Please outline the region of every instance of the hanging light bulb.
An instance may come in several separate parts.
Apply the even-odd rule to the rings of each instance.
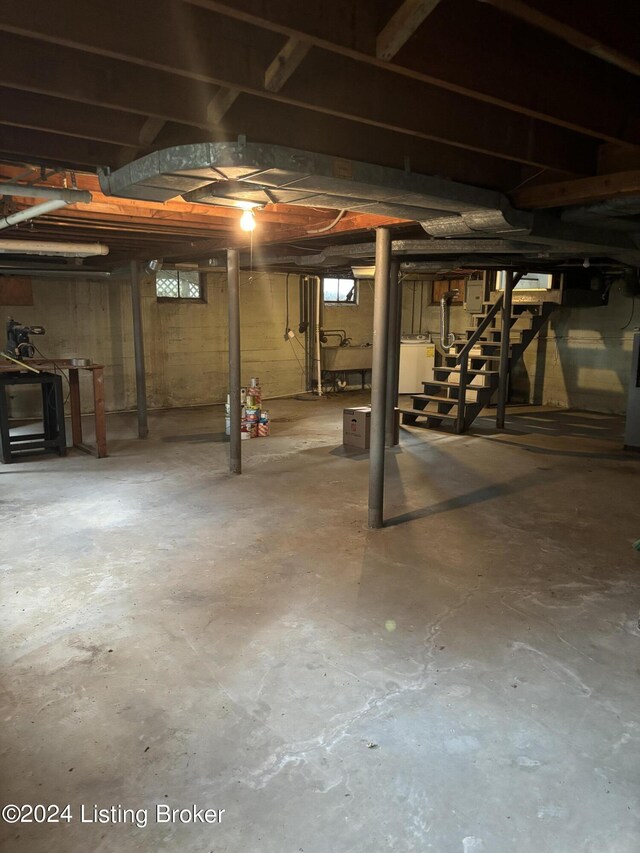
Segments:
[[[250,209],[243,211],[240,221],[240,226],[242,230],[249,232],[254,230],[256,225],[255,217],[253,211]]]

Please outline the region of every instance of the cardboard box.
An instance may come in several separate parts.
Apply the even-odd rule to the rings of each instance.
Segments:
[[[370,433],[371,411],[370,407],[361,407],[357,408],[345,408],[343,411],[343,445],[357,447],[366,450],[370,448]]]

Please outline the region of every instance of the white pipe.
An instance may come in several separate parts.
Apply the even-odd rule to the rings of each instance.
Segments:
[[[320,305],[322,285],[322,281],[320,277],[316,275],[316,296],[315,317],[316,357],[317,379],[317,390],[318,396],[322,396],[321,365],[321,345],[320,336],[321,332],[320,325]]]
[[[0,218],[0,230],[7,228],[20,223],[54,211],[67,205],[67,201],[58,199],[54,199],[33,206],[9,215],[5,217]]]
[[[99,255],[103,256],[109,254],[109,247],[103,244],[95,243],[50,242],[35,240],[15,240],[0,240],[0,254],[22,254],[55,255],[71,257],[87,257]]]
[[[0,195],[7,195],[31,198],[39,198],[63,200],[69,204],[76,203],[89,203],[93,199],[90,191],[55,187],[26,185],[10,182],[0,182]]]

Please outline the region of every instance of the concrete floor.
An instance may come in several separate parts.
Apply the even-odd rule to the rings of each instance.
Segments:
[[[152,414],[149,441],[135,441],[132,415],[109,416],[111,457],[36,458],[0,468],[2,528],[2,798],[5,803],[71,803],[72,823],[0,825],[1,850],[217,853],[423,853],[635,853],[640,848],[639,773],[640,713],[638,685],[640,555],[630,547],[639,536],[640,458],[620,451],[620,419],[554,410],[510,410],[508,433],[496,434],[486,418],[472,436],[403,429],[400,449],[388,454],[387,529],[366,530],[367,457],[341,448],[341,407],[365,401],[361,395],[341,395],[329,401],[272,401],[273,437],[244,443],[245,474],[228,476],[220,407]],[[225,809],[220,825],[154,823],[155,803]],[[79,823],[80,805],[150,809],[148,826]]]

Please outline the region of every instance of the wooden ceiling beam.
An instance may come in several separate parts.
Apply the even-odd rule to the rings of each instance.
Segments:
[[[640,75],[640,61],[636,58],[628,55],[602,42],[599,38],[589,35],[578,28],[567,23],[555,15],[548,14],[528,2],[521,0],[481,0],[508,14],[513,16],[529,25],[540,29],[577,49],[615,66],[633,75]],[[556,6],[561,12],[561,5],[556,2]],[[615,7],[610,11],[615,15]],[[588,13],[588,7],[583,10]]]
[[[62,51],[54,45],[5,34],[0,59],[0,84],[9,87],[5,91],[32,92],[56,99],[42,112],[31,110],[35,124],[46,125],[50,131],[60,133],[82,121],[82,104],[91,109],[106,109],[105,116],[96,122],[97,134],[129,141],[128,132],[137,139],[137,121],[143,121],[149,113],[173,123],[160,134],[156,147],[202,141],[227,141],[244,132],[251,138],[273,143],[282,140],[281,124],[287,125],[287,143],[294,147],[358,159],[365,158],[382,165],[401,167],[403,155],[409,157],[415,170],[452,177],[457,180],[482,185],[508,187],[520,183],[519,164],[486,155],[469,158],[464,150],[369,126],[364,139],[360,124],[276,102],[245,95],[240,109],[225,117],[224,126],[208,128],[206,106],[217,88],[158,71],[128,65],[77,51]],[[116,123],[114,110],[135,114],[134,123],[127,131],[127,115],[123,127],[109,129],[109,123]],[[68,121],[64,104],[70,104]],[[105,88],[104,79],[111,81]]]
[[[529,187],[525,187],[513,194],[513,201],[518,207],[526,209],[539,209],[591,203],[623,195],[640,195],[640,170],[630,171]]]
[[[378,36],[376,42],[376,57],[385,60],[391,60],[399,51],[436,7],[441,0],[404,0],[390,19]]]
[[[175,112],[197,111],[201,126],[210,126],[205,109],[212,97],[202,98],[208,88],[220,86],[320,114],[534,166],[587,174],[595,170],[595,149],[581,136],[491,104],[478,104],[470,97],[410,79],[398,88],[398,77],[387,68],[363,69],[360,62],[340,56],[341,84],[336,87],[318,86],[317,69],[335,74],[336,57],[314,54],[315,86],[309,87],[309,75],[305,73],[305,87],[299,85],[300,71],[277,93],[264,87],[264,71],[275,38],[266,32],[267,42],[240,31],[234,40],[218,30],[233,22],[169,0],[141,0],[114,10],[118,3],[93,0],[91,17],[87,16],[84,0],[65,0],[66,16],[60,16],[49,0],[35,0],[22,4],[11,4],[0,14],[0,30],[57,46],[50,64],[53,80],[65,80],[55,93],[61,96],[84,89],[83,100],[112,106],[114,94],[131,96],[151,92],[145,114],[158,115],[158,104],[171,99]],[[23,44],[10,57],[5,49],[0,56],[0,85],[42,91],[52,85]],[[148,80],[151,71],[193,80],[187,97],[176,98]],[[94,63],[85,71],[82,53],[119,62],[119,69],[111,63],[111,73],[126,80],[117,86],[114,77],[96,76]],[[138,73],[131,65],[141,68],[142,86],[137,83]],[[103,25],[94,27],[95,16]],[[189,36],[181,39],[176,35],[183,32]]]
[[[602,75],[601,64],[588,57],[572,56],[570,66],[560,51],[548,51],[549,42],[532,38],[531,29],[523,26],[519,29],[505,24],[503,15],[488,16],[476,0],[455,4],[455,21],[442,14],[442,23],[434,31],[427,46],[417,47],[413,54],[403,51],[390,62],[375,55],[375,22],[361,15],[357,29],[344,21],[351,14],[356,17],[362,6],[373,15],[374,3],[343,2],[336,0],[313,4],[287,0],[266,4],[261,0],[181,0],[186,3],[258,28],[287,37],[305,38],[317,47],[486,103],[490,103],[609,141],[635,144],[640,141],[639,123],[625,120],[637,102],[637,94],[628,85],[623,72]],[[550,63],[555,67],[553,90],[540,84],[547,79],[546,68]],[[573,80],[580,80],[580,85],[589,98],[577,97]],[[593,110],[593,103],[607,104],[606,111]],[[442,45],[453,39],[454,48],[442,51]],[[475,57],[477,61],[459,61],[458,57]],[[440,4],[439,9],[447,10],[450,4]],[[456,25],[459,19],[464,19],[465,27]],[[484,61],[489,54],[492,62]]]

